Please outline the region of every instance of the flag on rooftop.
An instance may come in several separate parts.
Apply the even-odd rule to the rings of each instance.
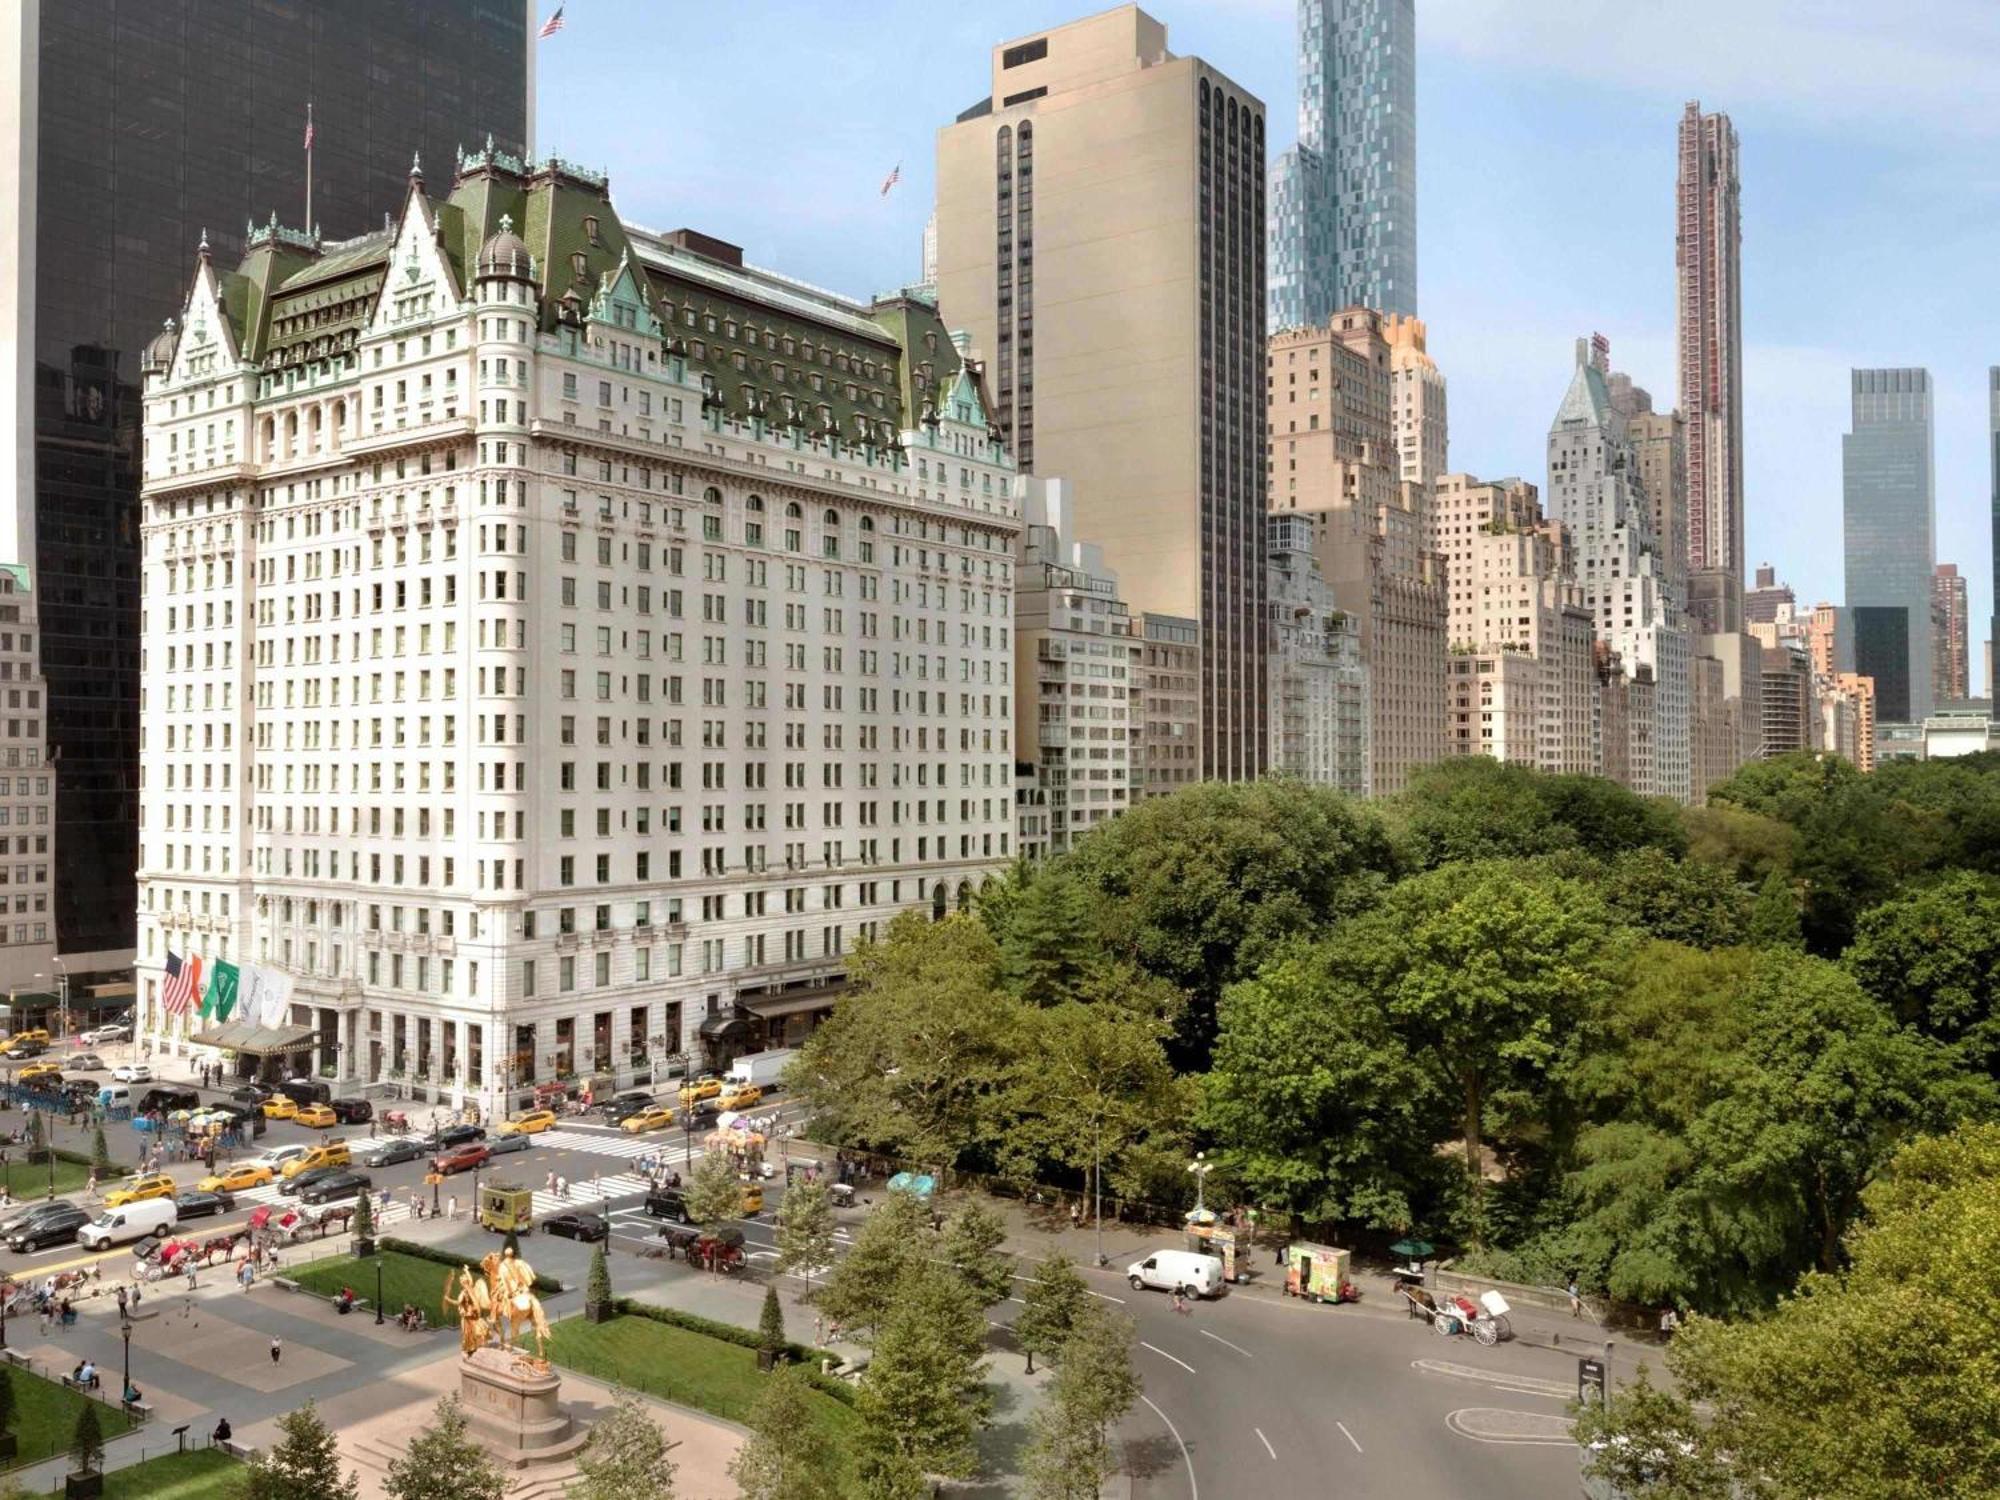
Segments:
[[[880,187],[880,196],[885,196],[900,182],[900,163],[898,163],[887,176]]]
[[[564,28],[564,5],[559,5],[555,11],[542,26],[538,34],[538,39],[547,39]]]

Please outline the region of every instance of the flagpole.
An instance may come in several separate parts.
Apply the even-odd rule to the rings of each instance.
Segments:
[[[308,122],[305,138],[306,172],[305,181],[305,219],[302,227],[309,236],[312,231],[312,211],[313,157],[314,134],[312,114],[313,106],[309,100],[308,107]]]

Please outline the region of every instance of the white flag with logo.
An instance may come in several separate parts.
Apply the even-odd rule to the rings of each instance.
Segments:
[[[288,1023],[292,986],[291,977],[282,970],[256,965],[244,968],[245,1012],[255,1016],[258,1026],[277,1027]]]

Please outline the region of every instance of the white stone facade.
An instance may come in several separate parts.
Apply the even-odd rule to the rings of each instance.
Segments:
[[[427,1097],[504,1107],[532,1082],[592,1074],[627,1082],[725,1035],[739,1002],[767,1004],[774,1045],[810,1005],[773,999],[836,984],[849,949],[903,907],[945,908],[1013,859],[1012,600],[1018,481],[952,348],[943,348],[949,397],[849,437],[794,421],[731,415],[701,364],[697,303],[710,296],[812,329],[823,342],[809,389],[889,342],[865,306],[635,234],[615,271],[574,252],[593,294],[553,310],[539,257],[508,250],[477,274],[441,253],[446,228],[415,184],[350,356],[265,369],[242,359],[217,272],[203,256],[178,342],[148,375],[144,501],[144,663],[138,973],[141,1019],[170,1046],[188,1029],[161,1016],[157,997],[166,950],[274,965],[294,977],[292,1021],[314,1029],[309,1063],[348,1087],[393,1079]],[[639,271],[677,277],[685,323]],[[356,242],[325,250],[323,265],[373,253]],[[550,166],[527,191],[567,191]]]
[[[1314,551],[1314,527],[1310,515],[1287,511],[1267,516],[1267,599],[1271,622],[1271,771],[1359,796],[1369,795],[1371,704],[1358,615],[1343,609],[1322,576]]]

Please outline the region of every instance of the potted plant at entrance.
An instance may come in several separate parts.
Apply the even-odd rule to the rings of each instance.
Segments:
[[[69,1451],[74,1468],[65,1478],[64,1500],[98,1500],[103,1490],[102,1460],[104,1444],[95,1401],[86,1399],[76,1419]]]
[[[373,1255],[376,1249],[373,1234],[373,1208],[369,1192],[364,1190],[357,1195],[352,1222],[354,1255],[358,1258],[366,1258]]]

